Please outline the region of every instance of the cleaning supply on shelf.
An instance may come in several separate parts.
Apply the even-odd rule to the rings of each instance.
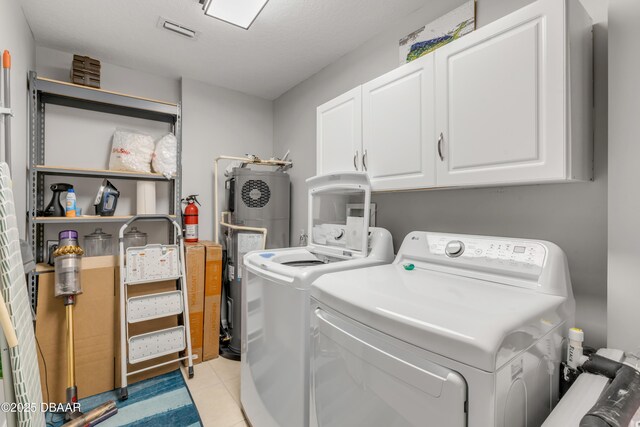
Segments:
[[[73,186],[71,184],[63,183],[55,183],[51,184],[50,188],[53,193],[52,197],[50,201],[44,211],[44,216],[49,217],[61,217],[65,216],[65,211],[67,210],[63,206],[60,199],[62,193],[73,189]]]
[[[72,188],[67,191],[66,201],[65,216],[68,217],[76,217],[76,201],[77,203],[75,192],[73,188]]]

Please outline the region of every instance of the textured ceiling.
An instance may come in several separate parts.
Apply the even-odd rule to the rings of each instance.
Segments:
[[[25,13],[38,45],[91,55],[106,62],[172,77],[183,76],[270,99],[274,99],[382,30],[387,23],[407,15],[425,5],[425,0],[270,0],[251,28],[247,31],[205,16],[197,0],[21,0]],[[159,17],[163,17],[200,32],[198,40],[190,40],[158,28]]]

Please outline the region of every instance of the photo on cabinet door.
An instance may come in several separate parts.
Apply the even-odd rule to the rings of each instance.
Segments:
[[[475,29],[475,0],[469,0],[464,4],[439,18],[402,38],[399,42],[399,64],[402,65],[408,63],[441,47],[460,37],[469,33]]]

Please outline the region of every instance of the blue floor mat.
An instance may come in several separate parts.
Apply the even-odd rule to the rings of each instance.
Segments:
[[[118,394],[116,390],[88,397],[80,400],[81,410],[87,412],[108,400],[115,400],[119,412],[114,416],[99,424],[100,427],[138,427],[157,426],[196,427],[203,426],[200,417],[180,370],[176,370],[169,373],[129,385],[128,389],[129,397],[124,401],[118,401]],[[47,418],[48,425],[58,427],[63,425],[63,415],[48,413]]]

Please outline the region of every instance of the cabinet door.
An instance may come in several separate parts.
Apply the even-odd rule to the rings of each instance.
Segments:
[[[363,169],[368,171],[373,190],[391,190],[429,187],[435,185],[434,122],[434,56],[430,54],[416,60],[363,85]]]
[[[437,181],[439,186],[455,185],[512,184],[519,182],[540,182],[565,179],[567,136],[565,130],[565,53],[564,14],[565,0],[539,0],[436,51],[437,108],[436,117],[438,138]]]
[[[362,103],[361,86],[360,86],[322,105],[317,108],[317,174],[324,174],[332,172],[341,172],[359,170],[362,150]]]

